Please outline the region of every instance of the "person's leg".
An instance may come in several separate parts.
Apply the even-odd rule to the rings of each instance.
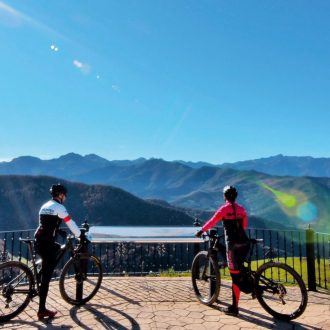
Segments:
[[[39,312],[44,312],[46,309],[46,299],[48,294],[49,286],[49,285],[53,272],[55,266],[53,261],[52,260],[48,260],[47,257],[43,259],[42,264],[42,268],[41,281],[39,295]]]
[[[54,270],[56,265],[56,254],[60,246],[56,243],[50,242],[38,242],[36,247],[37,253],[42,257],[42,267],[40,287],[39,294],[39,305],[38,316],[42,318],[47,316],[51,317],[55,316],[56,312],[51,312],[46,309],[46,301],[49,289],[49,284]]]
[[[240,281],[240,271],[236,261],[235,252],[235,245],[228,242],[227,247],[227,259],[229,270],[232,280],[232,305],[231,305],[223,311],[229,315],[237,315],[238,313],[238,307],[240,296],[239,279]]]
[[[220,258],[221,260],[219,264],[220,265],[224,268],[228,265],[227,260],[226,246],[223,244],[219,243],[217,247],[219,252]]]
[[[230,270],[230,274],[232,279],[232,306],[234,306],[238,311],[238,307],[240,296],[240,289],[239,287],[240,275],[241,277],[240,272],[239,270]]]

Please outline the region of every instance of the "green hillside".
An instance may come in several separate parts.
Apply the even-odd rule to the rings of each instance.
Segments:
[[[74,183],[61,180],[68,188],[69,192],[66,205],[72,217],[79,225],[86,217],[91,225],[193,225],[193,218],[185,213],[175,209],[158,205],[145,201],[126,192],[121,189],[109,186],[97,185],[89,185],[78,183]],[[38,223],[38,213],[41,205],[49,199],[49,188],[52,184],[60,181],[59,179],[48,177],[14,176],[11,175],[7,176],[0,176],[0,231],[8,230],[31,229],[36,228]]]
[[[228,168],[218,168],[214,166],[205,166],[193,168],[178,162],[169,162],[159,159],[141,160],[121,162],[110,162],[93,155],[82,157],[72,153],[55,160],[43,161],[29,157],[21,158],[11,162],[1,164],[3,172],[17,171],[33,173],[34,175],[44,173],[58,173],[58,177],[68,180],[93,185],[102,185],[115,186],[143,199],[163,200],[178,208],[194,210],[213,213],[223,201],[222,194],[222,187],[229,184],[236,185],[239,191],[238,203],[245,206],[250,216],[269,222],[277,223],[281,226],[297,228],[306,228],[310,223],[316,231],[325,232],[330,232],[330,178],[325,178],[269,175],[250,170],[245,171]]]
[[[203,167],[194,169],[182,164],[154,159],[137,165],[125,167],[105,167],[101,170],[96,170],[81,175],[75,176],[75,180],[90,183],[103,183],[118,186],[140,197],[165,200],[175,206],[214,212],[223,201],[222,194],[222,187],[229,184],[237,186],[239,193],[238,202],[245,206],[250,215],[291,227],[304,228],[310,223],[316,231],[330,232],[330,178],[299,177],[283,176],[274,176],[252,171],[243,171],[211,167]]]

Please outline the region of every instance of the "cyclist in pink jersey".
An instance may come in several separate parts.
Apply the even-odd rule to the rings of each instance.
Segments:
[[[240,288],[241,272],[243,268],[243,264],[249,249],[248,238],[245,231],[248,224],[246,209],[235,202],[238,194],[236,188],[232,186],[225,186],[223,190],[224,198],[225,202],[205,224],[200,231],[195,234],[199,237],[206,231],[215,226],[219,221],[223,222],[225,237],[228,268],[230,272],[232,280],[232,294],[233,302],[228,308],[224,309],[224,312],[229,315],[238,315],[238,304],[240,296]]]

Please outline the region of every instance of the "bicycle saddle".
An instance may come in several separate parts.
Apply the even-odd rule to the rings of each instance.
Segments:
[[[264,242],[263,241],[263,239],[256,239],[250,238],[249,241],[251,244],[256,244]]]
[[[22,242],[23,242],[27,244],[34,243],[35,241],[35,239],[33,238],[21,238],[20,236],[19,240]]]

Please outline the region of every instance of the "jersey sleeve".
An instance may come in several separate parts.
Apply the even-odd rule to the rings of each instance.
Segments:
[[[215,226],[221,219],[222,221],[223,215],[223,207],[220,207],[211,218],[206,222],[202,228],[203,232],[204,232]]]
[[[79,228],[73,219],[72,220],[66,209],[62,204],[60,209],[59,207],[58,214],[58,216],[62,219],[69,228],[73,234],[77,237],[79,237],[81,232]]]
[[[248,220],[247,215],[245,209],[244,212],[243,217],[243,221],[242,225],[245,231],[247,229],[248,225]]]

